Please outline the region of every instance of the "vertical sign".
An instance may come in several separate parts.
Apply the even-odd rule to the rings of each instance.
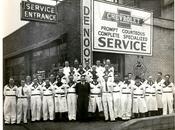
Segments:
[[[83,66],[84,66],[86,62],[89,62],[91,66],[92,62],[92,51],[91,47],[92,43],[92,31],[91,24],[92,26],[91,20],[92,22],[91,17],[92,17],[91,2],[93,1],[89,0],[81,0],[81,6],[80,10],[81,14],[80,20],[81,26],[80,30],[81,34],[81,59]]]

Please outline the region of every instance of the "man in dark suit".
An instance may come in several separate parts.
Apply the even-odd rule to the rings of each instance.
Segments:
[[[81,82],[79,83],[77,83],[76,88],[76,93],[78,97],[77,100],[77,119],[80,121],[88,121],[88,111],[89,99],[90,89],[90,85],[87,81],[86,83],[85,75],[82,75],[81,78]]]

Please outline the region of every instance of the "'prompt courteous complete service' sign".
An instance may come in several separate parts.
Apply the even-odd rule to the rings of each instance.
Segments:
[[[57,23],[57,11],[55,6],[48,5],[36,3],[26,1],[22,1],[21,4],[21,19],[24,20],[28,20],[45,22],[52,23]]]
[[[93,38],[93,42],[92,50],[94,51],[98,51],[116,53],[132,54],[141,55],[152,55],[152,34],[153,16],[152,12],[149,12],[141,10],[125,7],[119,6],[114,4],[98,1],[94,1],[93,4],[93,35],[92,33]]]

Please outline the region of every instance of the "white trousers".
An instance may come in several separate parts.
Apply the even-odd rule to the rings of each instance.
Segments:
[[[35,120],[39,121],[41,117],[41,96],[37,95],[35,96],[31,96],[31,113],[32,119],[30,120],[35,121],[37,121]]]
[[[42,111],[43,109],[43,119],[44,121],[48,120],[49,117],[49,121],[50,120],[53,120],[54,118],[54,105],[53,96],[43,96]],[[49,113],[49,116],[48,115]]]
[[[125,120],[132,118],[131,117],[131,105],[132,101],[131,98],[131,94],[122,94],[121,99],[122,100],[121,104],[121,108],[122,112],[121,111],[122,115],[122,119]]]
[[[133,113],[143,113],[147,112],[147,108],[146,103],[144,97],[136,96],[138,97],[133,97]]]
[[[67,100],[65,95],[57,94],[59,95],[55,95],[55,112],[61,112],[59,113],[68,112],[67,101]]]
[[[23,118],[23,122],[26,123],[27,123],[27,117],[28,103],[28,99],[26,98],[18,98],[17,105],[17,124],[19,124]]]
[[[16,96],[7,96],[5,97],[4,106],[4,117],[6,125],[7,124],[11,124],[9,123],[14,124],[16,121]]]
[[[101,96],[97,95],[90,95],[89,102],[89,106],[88,111],[94,113],[95,113],[96,109],[97,107],[98,109],[98,111],[101,112],[103,111],[102,103],[102,99]]]
[[[145,99],[148,111],[157,111],[158,110],[157,105],[157,101],[156,96],[149,95],[148,97],[146,94]]]
[[[116,93],[113,93],[114,109],[115,118],[121,117],[121,94],[114,92]]]
[[[157,103],[157,107],[159,108],[163,108],[162,98],[162,94],[158,94],[156,95]]]
[[[108,120],[109,118],[110,115],[110,120],[113,121],[115,120],[113,107],[113,103],[112,94],[110,93],[102,93],[102,100],[104,112],[105,120]],[[109,111],[109,115],[108,113]]]
[[[163,115],[167,115],[169,112],[169,114],[173,113],[173,94],[171,93],[163,93],[162,96],[163,110]]]
[[[76,94],[72,93],[68,93],[67,97],[68,109],[68,116],[69,120],[76,120],[76,111],[77,107],[76,109],[77,105],[77,98]]]

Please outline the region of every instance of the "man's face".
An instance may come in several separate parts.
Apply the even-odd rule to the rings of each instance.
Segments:
[[[96,65],[99,66],[100,66],[100,61],[96,61]]]
[[[76,65],[78,65],[78,60],[75,60],[74,63]]]
[[[128,74],[128,78],[131,79],[132,78],[132,74]]]
[[[169,81],[170,77],[169,76],[165,76],[165,80],[168,81]]]
[[[59,73],[63,73],[63,69],[61,67],[59,70]]]
[[[74,69],[74,67],[70,67],[70,70],[73,71]]]
[[[109,70],[109,66],[107,65],[105,65],[105,70]]]
[[[65,63],[66,68],[67,67],[69,66],[69,62],[67,60]]]
[[[54,75],[50,75],[50,80],[53,81],[54,81],[54,77],[55,79]]]
[[[48,84],[49,86],[49,79],[48,79],[45,81],[47,86]]]
[[[82,69],[84,67],[81,65],[79,65],[79,68]]]
[[[140,79],[136,79],[135,82],[136,85],[140,84]]]
[[[88,65],[89,67],[89,62],[85,62],[87,67]]]
[[[73,81],[73,76],[71,76],[73,75],[69,76],[69,80],[72,81]]]
[[[92,68],[93,71],[96,71],[96,67],[94,65]]]
[[[106,59],[106,64],[109,65],[111,64],[109,58],[107,61]]]
[[[34,84],[38,84],[36,83],[38,82],[36,78],[33,80]]]
[[[9,79],[9,84],[14,84],[14,79],[12,78]]]
[[[114,78],[115,81],[118,81],[119,80],[119,76],[117,75],[115,75]]]
[[[38,81],[41,82],[42,82],[42,76],[38,76]]]
[[[128,77],[124,77],[124,81],[128,81]]]
[[[94,78],[93,81],[96,82],[97,82],[97,78]]]
[[[25,85],[25,81],[23,80],[21,80],[21,86],[24,87]]]
[[[161,78],[162,76],[162,75],[158,73],[157,75],[157,79]]]
[[[31,82],[31,77],[29,76],[26,77],[26,82]]]

